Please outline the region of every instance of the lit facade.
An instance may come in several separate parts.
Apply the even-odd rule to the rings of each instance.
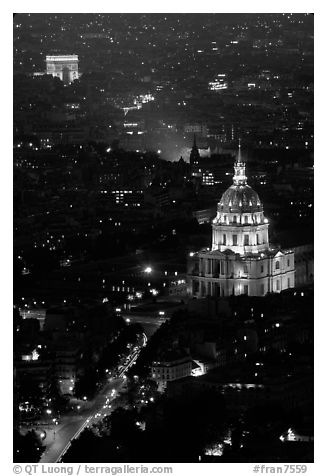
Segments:
[[[263,206],[258,195],[247,183],[245,163],[242,161],[240,145],[234,168],[233,184],[223,194],[218,204],[216,217],[212,220],[212,247],[195,253],[190,253],[188,268],[188,293],[195,297],[240,295],[245,294],[252,296],[263,296],[270,292],[277,292],[294,287],[295,268],[294,263],[294,251],[277,249],[269,245],[268,221],[264,215]]]
[[[66,84],[68,84],[75,80],[79,78],[78,65],[78,55],[56,55],[54,56],[46,56],[46,74],[52,75],[53,77],[57,77],[62,80]]]
[[[173,359],[168,359],[152,362],[151,371],[151,375],[153,380],[157,382],[159,391],[163,391],[167,387],[167,382],[184,378],[190,376],[192,373],[192,360],[189,356],[185,356],[185,357]]]

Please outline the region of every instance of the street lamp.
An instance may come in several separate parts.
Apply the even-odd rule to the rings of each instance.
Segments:
[[[145,273],[150,274],[152,272],[152,268],[149,266],[145,268],[144,271]]]

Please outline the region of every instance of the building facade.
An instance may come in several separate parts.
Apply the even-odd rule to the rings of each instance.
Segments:
[[[58,384],[59,391],[64,395],[73,395],[74,393],[76,381],[78,377],[82,372],[82,366],[81,362],[82,352],[78,343],[76,340],[62,337],[59,341],[55,343],[53,351],[55,356],[54,361],[54,377]]]
[[[212,223],[212,248],[190,253],[188,268],[188,293],[195,297],[240,295],[245,294],[252,296],[263,296],[270,292],[277,292],[294,287],[295,268],[294,261],[294,251],[275,248],[269,245],[268,221],[264,214],[262,203],[258,195],[247,183],[246,168],[241,156],[240,144],[234,168],[233,184],[223,194],[217,206],[217,214]]]
[[[50,56],[46,55],[46,74],[52,75],[53,77],[57,77],[62,80],[66,84],[68,84],[75,80],[79,78],[78,65],[78,55],[56,55]]]
[[[192,359],[188,356],[180,356],[176,357],[168,357],[152,362],[151,369],[151,375],[152,379],[156,381],[158,386],[158,391],[164,391],[167,385],[167,382],[184,378],[192,374]]]

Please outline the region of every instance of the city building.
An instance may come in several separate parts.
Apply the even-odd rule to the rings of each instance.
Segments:
[[[228,407],[235,411],[243,411],[249,408],[266,404],[275,404],[280,401],[285,409],[299,408],[312,402],[313,394],[313,384],[311,370],[308,366],[299,363],[288,365],[281,369],[279,365],[273,363],[260,366],[244,361],[240,363],[232,363],[225,367],[219,367],[211,370],[204,375],[192,376],[178,380],[169,382],[167,386],[167,393],[169,397],[184,396],[195,393],[202,389],[213,390],[223,395]]]
[[[195,297],[216,296],[224,296],[246,294],[252,296],[262,296],[269,292],[278,292],[295,286],[294,250],[284,250],[271,247],[269,243],[268,228],[268,220],[264,216],[263,205],[257,193],[247,184],[246,167],[241,155],[240,144],[234,168],[235,172],[232,185],[224,192],[218,204],[217,214],[212,223],[212,248],[190,253],[188,274],[189,282],[188,292]]]
[[[79,78],[78,63],[78,55],[46,55],[46,74],[52,75],[53,77],[57,77],[62,80],[66,84],[68,84],[75,80]]]
[[[196,142],[195,135],[194,136],[194,142],[190,154],[191,176],[199,180],[200,183],[205,186],[216,186],[222,183],[222,167],[225,162],[230,159],[230,153],[218,153],[218,149],[217,147],[212,151],[210,146],[205,149],[199,149]]]
[[[74,391],[76,380],[81,370],[81,357],[82,353],[78,342],[74,338],[62,336],[57,342],[55,342],[53,351],[55,356],[54,363],[54,373],[59,389],[62,394],[68,394],[72,395]]]
[[[198,134],[203,137],[207,137],[208,131],[206,124],[197,124],[199,123],[191,124],[189,123],[184,125],[184,131],[185,133],[189,133]]]
[[[213,206],[212,208],[209,208],[201,210],[197,210],[192,213],[193,217],[197,220],[199,224],[210,223],[215,216],[216,214],[216,210]]]
[[[37,399],[44,399],[49,391],[51,385],[53,374],[53,363],[50,355],[46,352],[40,352],[39,345],[37,349],[33,348],[23,351],[15,360],[15,367],[16,377],[19,387],[19,399],[22,401],[32,396]]]
[[[19,313],[23,319],[37,319],[39,323],[41,332],[43,329],[46,316],[46,309],[44,308],[34,308],[30,307],[28,308],[23,308],[19,309]]]
[[[151,371],[151,375],[153,380],[157,382],[159,391],[163,391],[167,387],[167,382],[184,378],[192,374],[192,360],[190,356],[186,355],[182,355],[181,352],[173,351],[167,351],[163,357],[158,360],[152,362]]]
[[[308,285],[313,284],[314,270],[314,249],[312,244],[307,244],[309,245],[298,246],[294,248],[295,258],[295,286],[299,287]]]

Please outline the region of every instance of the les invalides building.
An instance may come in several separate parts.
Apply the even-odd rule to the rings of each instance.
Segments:
[[[234,168],[233,184],[223,194],[217,206],[217,214],[212,223],[212,245],[211,250],[207,249],[190,254],[188,265],[188,291],[192,296],[200,298],[208,296],[215,297],[246,294],[250,296],[263,296],[268,293],[277,292],[294,287],[295,272],[294,257],[294,251],[277,249],[269,245],[268,220],[264,217],[263,205],[258,195],[247,183],[246,168],[241,156],[240,144]]]

